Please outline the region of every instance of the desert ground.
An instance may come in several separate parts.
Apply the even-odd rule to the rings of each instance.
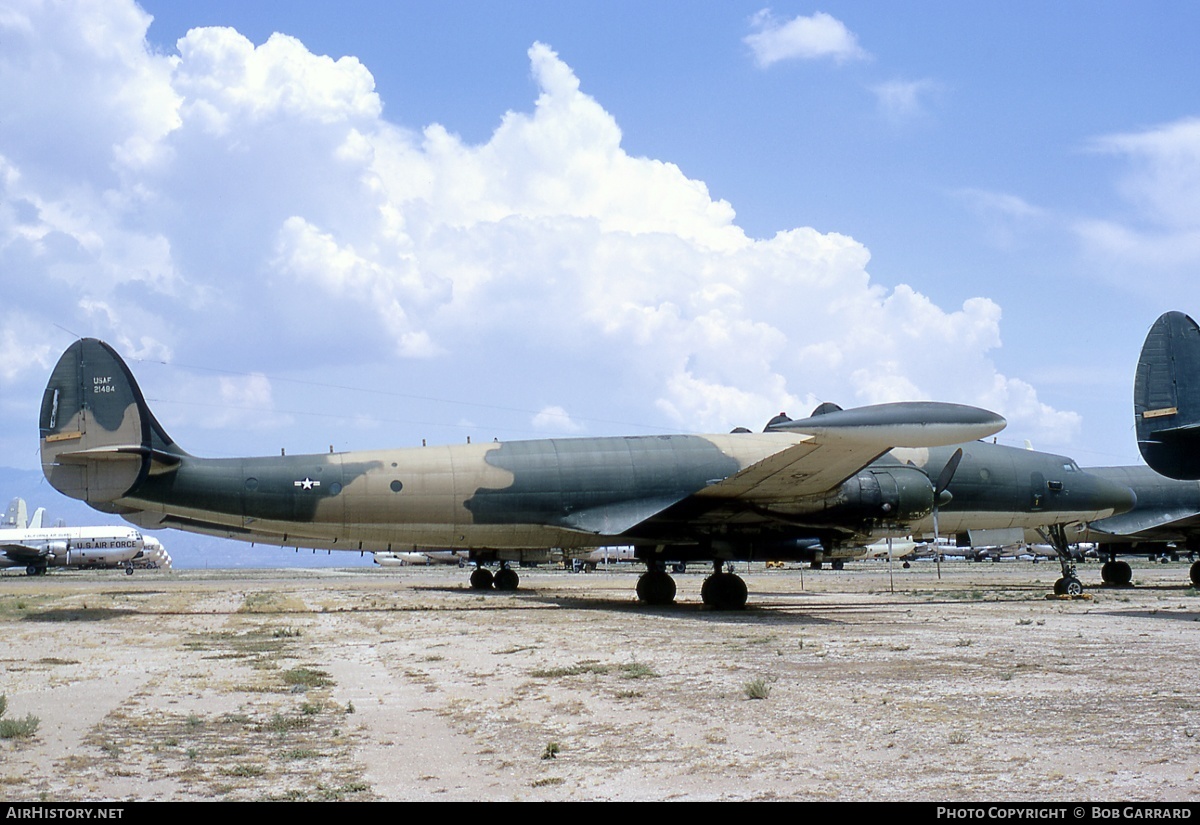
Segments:
[[[1193,801],[1200,799],[1200,601],[1183,564],[1134,563],[1134,587],[1101,587],[1098,563],[1080,567],[1088,598],[1049,598],[1057,564],[921,562],[909,569],[862,561],[841,570],[740,568],[751,590],[747,610],[721,613],[700,605],[701,570],[678,575],[679,599],[673,607],[644,607],[634,597],[637,567],[577,574],[548,569],[523,569],[517,592],[473,592],[459,568],[219,571],[55,572],[43,577],[0,575],[0,692],[8,701],[4,719],[37,723],[32,735],[0,740],[0,797],[12,801],[262,800],[656,800]]]

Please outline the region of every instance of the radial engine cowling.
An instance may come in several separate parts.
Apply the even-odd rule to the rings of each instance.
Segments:
[[[61,565],[67,563],[69,552],[69,546],[67,541],[63,540],[55,540],[47,543],[44,548],[43,553],[48,565]]]
[[[919,469],[908,465],[883,468],[871,468],[861,471],[842,485],[836,510],[856,516],[864,523],[885,523],[906,524],[928,516],[932,511],[934,500],[934,488],[927,475]]]

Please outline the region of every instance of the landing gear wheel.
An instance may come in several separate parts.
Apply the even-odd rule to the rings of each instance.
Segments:
[[[1125,586],[1129,585],[1132,579],[1132,570],[1130,566],[1127,562],[1119,561],[1109,561],[1102,564],[1101,577],[1103,582],[1115,586]]]
[[[833,570],[844,570],[844,561],[840,560],[836,560],[830,563]]]
[[[478,567],[472,573],[470,577],[470,584],[472,589],[479,590],[485,590],[493,588],[494,577],[491,571],[486,568]]]
[[[737,610],[744,609],[747,601],[748,591],[745,582],[739,576],[729,573],[715,573],[707,578],[703,583],[701,593],[703,603],[718,610]]]
[[[134,574],[134,569],[132,565],[125,567],[125,571],[126,575],[131,576]]]
[[[1083,586],[1079,579],[1072,576],[1067,576],[1056,581],[1054,585],[1054,593],[1057,595],[1077,596],[1083,594]]]
[[[1114,576],[1113,583],[1122,586],[1128,586],[1132,580],[1132,568],[1127,562],[1121,561],[1119,562],[1114,562],[1113,572]]]
[[[1200,587],[1200,560],[1192,564],[1190,568],[1190,578],[1194,586]]]
[[[512,591],[518,589],[519,583],[519,576],[515,571],[507,567],[498,570],[494,577],[494,588],[499,591]]]
[[[676,585],[673,579],[664,571],[658,570],[650,570],[640,576],[638,580],[636,589],[639,600],[652,605],[665,605],[673,603],[676,595]]]

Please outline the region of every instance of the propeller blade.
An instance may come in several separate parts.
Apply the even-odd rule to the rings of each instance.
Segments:
[[[963,450],[960,446],[951,457],[939,475],[935,487],[935,496],[940,496],[948,487],[963,457]]]

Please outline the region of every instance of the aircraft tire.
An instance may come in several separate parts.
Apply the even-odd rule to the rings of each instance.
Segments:
[[[504,567],[495,573],[494,582],[494,589],[501,591],[514,591],[518,589],[519,585],[519,576],[515,571],[508,567]]]
[[[1114,572],[1115,562],[1103,562],[1101,570],[1101,578],[1103,583],[1110,584],[1116,584],[1116,577]]]
[[[494,577],[489,569],[482,567],[478,567],[472,573],[470,577],[470,585],[472,589],[479,590],[483,590],[492,589],[494,582]]]
[[[636,589],[639,600],[652,605],[665,605],[674,603],[677,588],[674,580],[664,571],[653,570],[645,572],[639,577]]]
[[[1070,576],[1061,578],[1054,583],[1054,591],[1055,595],[1062,595],[1077,596],[1082,594],[1083,590],[1082,583],[1076,577]]]
[[[706,605],[718,610],[737,610],[744,609],[746,605],[748,594],[747,586],[741,577],[728,573],[714,574],[706,579],[702,586],[702,600]]]
[[[1132,580],[1132,569],[1126,561],[1114,562],[1114,583],[1123,586],[1129,586]]]
[[[1200,560],[1192,564],[1190,568],[1190,579],[1195,587],[1200,587]]]

